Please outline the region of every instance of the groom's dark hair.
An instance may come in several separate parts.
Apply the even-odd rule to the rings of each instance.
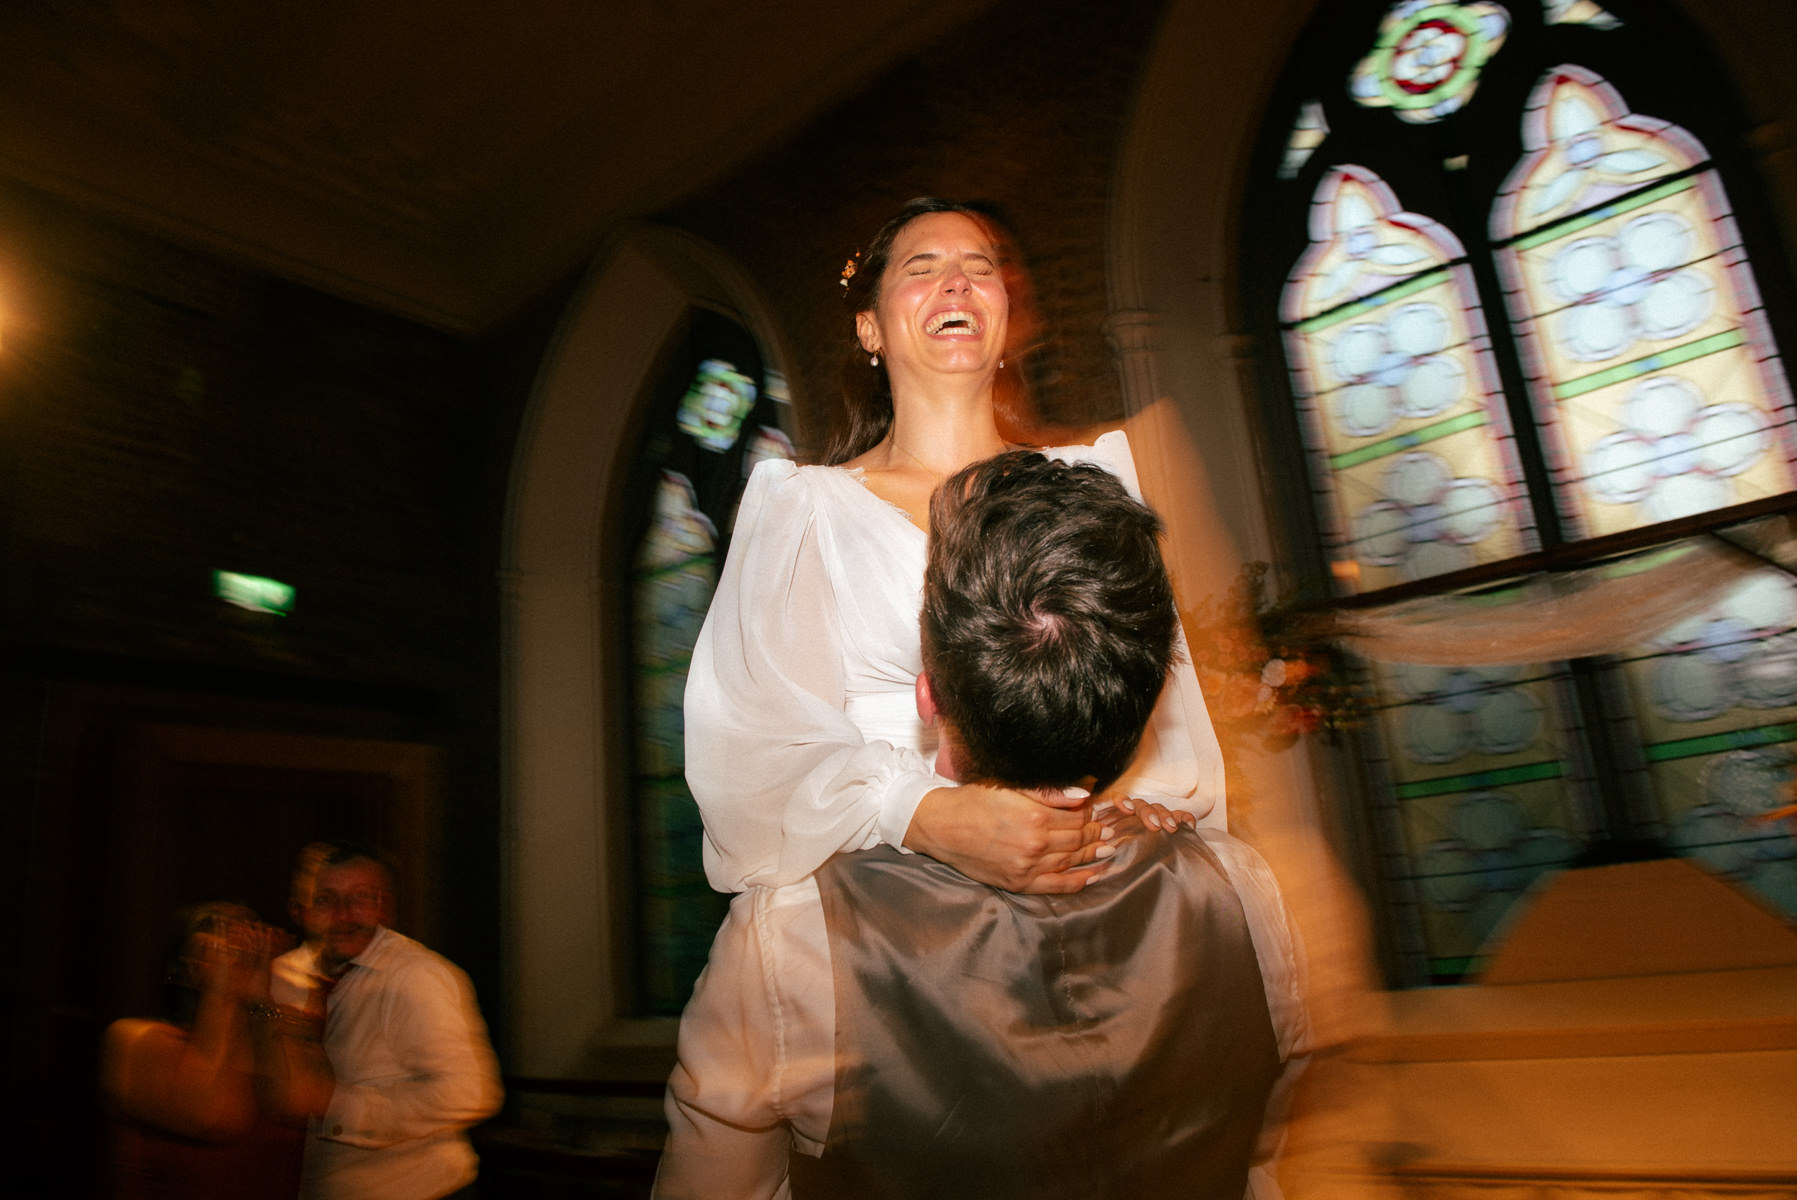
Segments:
[[[1053,461],[1034,452],[1017,451],[972,465],[946,480],[933,496],[921,622],[923,661],[935,703],[964,750],[959,763],[964,778],[1021,787],[1063,787],[1095,777],[1097,791],[1113,782],[1130,763],[1175,657],[1177,608],[1158,544],[1160,520],[1100,466]]]

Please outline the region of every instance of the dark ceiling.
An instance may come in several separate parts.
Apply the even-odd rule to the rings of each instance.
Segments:
[[[86,207],[364,303],[464,335],[484,333],[580,269],[619,221],[651,213],[720,175],[984,6],[986,0],[857,0],[853,4],[789,0],[437,0],[8,0],[0,15],[0,172]]]

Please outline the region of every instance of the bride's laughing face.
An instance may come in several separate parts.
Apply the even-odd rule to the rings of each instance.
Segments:
[[[995,245],[982,226],[967,215],[952,212],[926,214],[907,224],[893,241],[874,308],[857,314],[857,331],[863,347],[884,357],[896,390],[908,376],[994,372],[1003,353],[1008,315],[1008,300]]]

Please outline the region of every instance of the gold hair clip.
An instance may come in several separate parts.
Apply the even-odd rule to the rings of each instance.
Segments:
[[[846,289],[858,269],[859,251],[847,260],[841,272],[840,285]]]

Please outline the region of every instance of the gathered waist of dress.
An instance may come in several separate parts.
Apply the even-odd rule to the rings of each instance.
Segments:
[[[928,754],[934,753],[937,742],[936,730],[924,724],[917,714],[914,690],[908,687],[903,690],[889,690],[848,696],[844,704],[845,714],[867,741],[882,741]]]

